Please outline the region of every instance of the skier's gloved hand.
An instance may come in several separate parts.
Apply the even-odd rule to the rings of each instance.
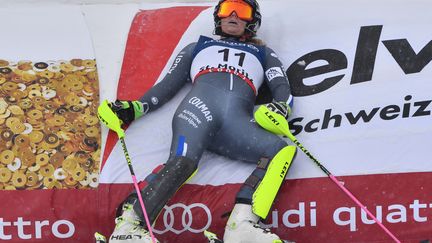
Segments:
[[[110,108],[114,111],[117,116],[122,122],[123,124],[127,125],[131,123],[134,120],[140,117],[145,114],[144,110],[143,105],[144,104],[139,101],[127,101],[117,100],[109,103]]]
[[[285,102],[281,102],[273,101],[273,102],[265,104],[265,105],[269,110],[281,115],[287,119],[291,114],[291,106],[290,106]]]

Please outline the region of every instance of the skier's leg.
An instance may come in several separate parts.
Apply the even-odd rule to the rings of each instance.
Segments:
[[[242,242],[243,239],[251,243],[271,243],[276,242],[281,239],[269,230],[260,228],[258,224],[259,221],[266,218],[268,214],[279,189],[283,182],[287,172],[295,155],[296,149],[294,146],[286,146],[275,155],[272,160],[265,159],[261,159],[257,167],[244,183],[237,195],[236,199],[236,203],[227,223],[225,230],[224,239],[224,243]],[[252,241],[249,239],[255,239]]]
[[[159,170],[152,173],[146,177],[145,182],[147,184],[141,191],[144,203],[150,222],[154,222],[162,209],[166,203],[191,175],[193,174],[197,167],[197,162],[182,156],[172,158]],[[151,242],[150,236],[148,235],[141,207],[138,200],[136,192],[134,192],[122,203],[120,213],[122,215],[116,218],[116,227],[110,238],[110,242],[136,242],[133,240],[142,240],[147,239],[143,242]]]
[[[141,192],[146,210],[149,217],[150,222],[154,222],[167,202],[184,183],[193,175],[197,168],[199,160],[218,127],[217,118],[207,123],[203,112],[197,111],[198,107],[187,102],[182,102],[175,114],[173,120],[173,137],[170,152],[170,156],[167,163],[153,171],[145,180],[145,185]],[[124,202],[118,215],[125,213],[125,204],[127,210],[131,204],[132,211],[132,220],[139,221],[143,229],[147,228],[144,222],[142,213],[136,193],[131,193]],[[111,237],[116,236],[116,230]],[[185,100],[190,100],[186,97]]]
[[[224,242],[228,243],[245,241],[250,242],[255,242],[250,239],[256,239],[256,242],[276,242],[280,238],[268,230],[265,230],[259,227],[258,223],[260,219],[265,219],[295,155],[296,150],[294,146],[287,146],[287,143],[276,135],[269,133],[260,128],[253,122],[246,120],[228,128],[223,127],[216,138],[214,143],[211,145],[211,149],[216,152],[234,159],[239,159],[250,162],[258,163],[256,168],[242,186],[236,197],[236,203],[227,223],[224,236]]]

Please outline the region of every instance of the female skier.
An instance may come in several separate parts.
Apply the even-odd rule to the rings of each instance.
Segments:
[[[252,243],[267,243],[282,242],[278,236],[260,227],[258,223],[260,219],[265,219],[296,152],[295,147],[288,145],[283,139],[259,127],[253,120],[253,114],[257,93],[261,85],[265,82],[271,91],[272,99],[266,106],[287,118],[291,112],[292,100],[289,83],[280,61],[274,51],[254,37],[261,24],[261,15],[258,3],[254,0],[220,0],[214,10],[214,33],[222,38],[217,39],[201,36],[198,41],[190,44],[183,48],[165,77],[138,100],[132,101],[117,101],[110,103],[110,107],[123,124],[128,124],[165,104],[188,82],[193,82],[193,87],[179,105],[173,118],[172,126],[173,134],[169,159],[161,169],[150,174],[145,180],[147,184],[141,191],[146,210],[152,224],[167,202],[182,185],[197,169],[199,161],[205,149],[229,158],[257,164],[256,168],[243,184],[236,197],[235,204],[225,228],[224,242],[229,243],[247,242]],[[110,238],[110,242],[151,242],[136,193],[131,193],[120,206],[115,229]],[[272,171],[270,165],[284,163],[286,169],[281,171]],[[267,192],[266,185],[271,184],[275,192]]]

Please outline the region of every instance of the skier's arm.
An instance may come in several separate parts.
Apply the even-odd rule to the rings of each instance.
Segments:
[[[282,64],[278,57],[272,49],[266,46],[266,55],[264,67],[265,73],[265,80],[272,94],[273,100],[273,105],[275,105],[277,109],[281,111],[286,118],[290,115],[293,104],[293,98],[291,94],[291,90],[290,85]]]
[[[132,100],[117,100],[114,102],[106,103],[116,115],[121,122],[121,124],[129,124],[150,111],[157,109],[168,101],[183,87],[186,82],[190,80],[190,67],[192,60],[192,53],[196,44],[195,42],[185,47],[176,57],[172,65],[164,78],[147,92],[138,100],[130,101]],[[107,120],[106,114],[98,114],[102,119]]]
[[[183,87],[186,82],[190,81],[190,68],[192,60],[192,53],[196,44],[197,43],[192,43],[185,47],[176,57],[168,72],[162,80],[154,86],[139,99],[144,105],[146,104],[148,105],[148,109],[144,111],[146,113],[154,110],[160,107],[176,95],[179,90]]]

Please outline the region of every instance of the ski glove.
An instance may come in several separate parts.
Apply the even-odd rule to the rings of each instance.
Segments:
[[[134,120],[140,117],[145,114],[143,107],[143,104],[139,101],[125,101],[117,100],[109,103],[110,107],[115,113],[120,120],[121,120],[123,124],[128,125]]]
[[[281,115],[287,119],[291,113],[291,107],[286,104],[285,102],[281,102],[273,101],[273,102],[265,104],[265,105],[269,110]]]

